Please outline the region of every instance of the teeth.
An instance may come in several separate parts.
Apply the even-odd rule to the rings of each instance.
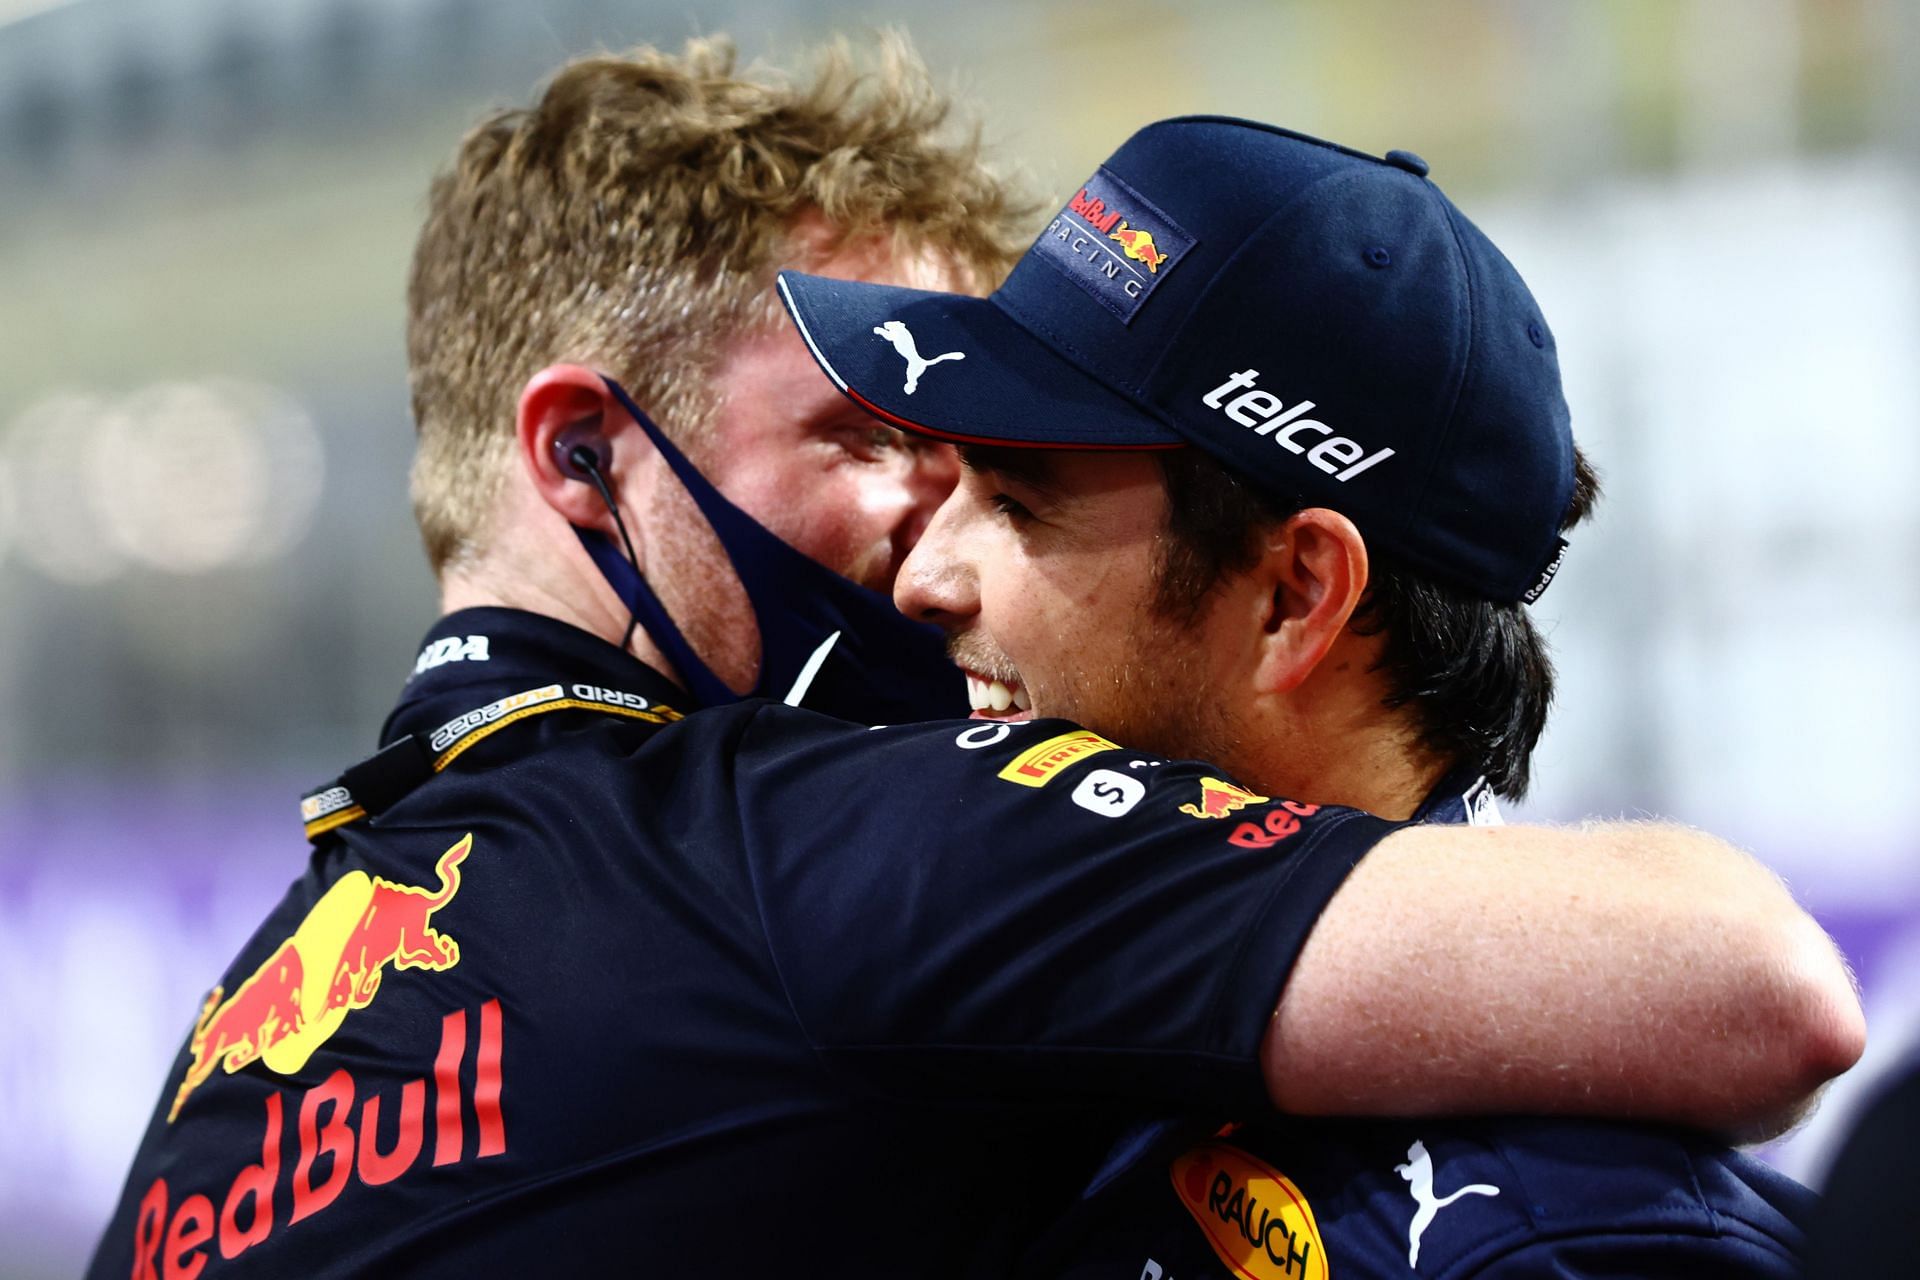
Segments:
[[[1031,709],[1031,699],[1024,689],[997,679],[990,680],[967,671],[966,679],[970,709],[1002,713],[1014,708],[1024,712]]]
[[[989,701],[986,682],[969,673],[966,679],[970,708],[977,711],[987,709]]]

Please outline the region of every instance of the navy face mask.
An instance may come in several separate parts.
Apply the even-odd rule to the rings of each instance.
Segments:
[[[901,723],[966,715],[963,677],[947,657],[940,629],[905,618],[887,597],[855,583],[797,551],[722,496],[617,384],[607,379],[609,389],[665,458],[717,535],[752,604],[762,644],[758,680],[748,694],[734,694],[694,651],[644,578],[610,537],[575,525],[576,534],[612,588],[672,664],[690,693],[704,706],[719,706],[751,697],[766,697],[865,724]]]

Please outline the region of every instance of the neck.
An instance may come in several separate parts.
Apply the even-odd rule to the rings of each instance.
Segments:
[[[753,688],[761,657],[753,608],[718,536],[687,491],[676,480],[662,485],[665,465],[657,454],[616,468],[614,491],[619,495],[640,571],[691,649],[737,694]],[[442,612],[481,605],[516,608],[556,618],[620,647],[629,630],[630,612],[578,541],[566,518],[540,495],[526,476],[516,472],[503,489],[479,553],[447,565],[441,572]],[[643,625],[634,627],[626,651],[685,689],[685,680]]]
[[[1448,764],[1420,750],[1404,733],[1328,731],[1316,728],[1319,745],[1309,752],[1290,752],[1288,760],[1259,769],[1254,775],[1274,794],[1360,809],[1398,822],[1411,817],[1446,773]]]
[[[554,557],[544,573],[518,573],[499,565],[494,556],[472,565],[446,568],[442,573],[440,605],[442,616],[467,608],[500,607],[517,609],[550,617],[586,631],[618,647],[628,632],[629,614],[585,557]],[[625,651],[678,684],[678,676],[643,626],[635,626]]]
[[[1409,709],[1384,706],[1385,689],[1377,670],[1377,639],[1345,637],[1300,687],[1260,705],[1241,729],[1246,776],[1274,795],[1353,807],[1394,820],[1410,818],[1450,768],[1450,762],[1421,744]]]

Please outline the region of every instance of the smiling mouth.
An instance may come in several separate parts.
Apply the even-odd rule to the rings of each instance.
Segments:
[[[1031,718],[1032,701],[1024,687],[1016,681],[1012,683],[963,668],[966,679],[970,704],[974,717],[1005,720]]]

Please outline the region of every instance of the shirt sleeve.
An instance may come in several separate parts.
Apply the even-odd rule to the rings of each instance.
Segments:
[[[1806,1274],[1797,1259],[1769,1242],[1738,1235],[1686,1236],[1640,1231],[1624,1231],[1535,1240],[1457,1275],[1478,1280],[1609,1280],[1629,1275],[1639,1280],[1695,1280],[1706,1275],[1722,1280],[1793,1280]]]
[[[1243,1107],[1265,1103],[1258,1049],[1283,985],[1314,921],[1357,860],[1396,825],[1360,812],[1259,796],[1197,761],[1171,761],[1124,749],[1066,721],[958,722],[865,730],[772,705],[753,717],[733,763],[746,858],[773,960],[803,1030],[825,1060],[882,1092],[992,1099],[1064,1096]]]

